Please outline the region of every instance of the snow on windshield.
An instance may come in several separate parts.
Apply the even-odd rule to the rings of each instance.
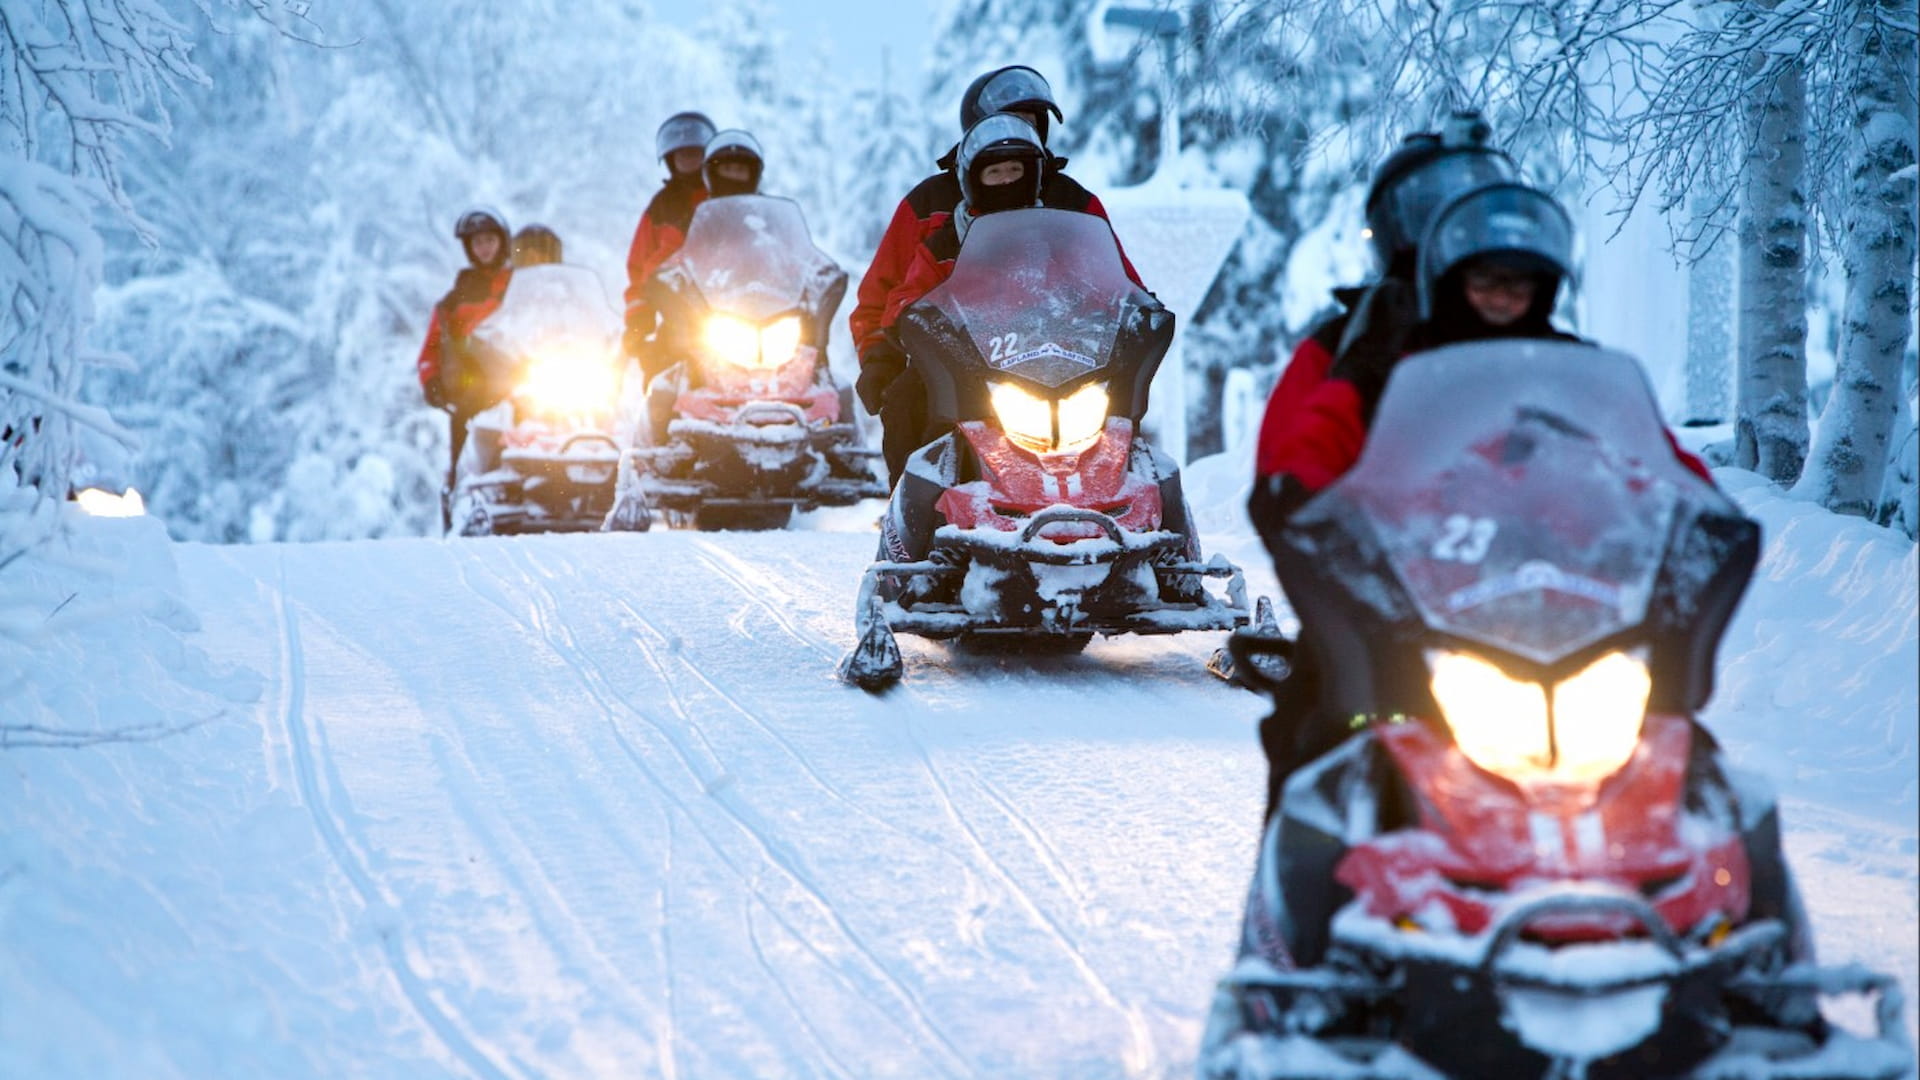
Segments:
[[[1531,342],[1457,347],[1413,358],[1396,371],[1363,458],[1341,487],[1362,507],[1427,624],[1547,662],[1642,621],[1670,538],[1677,502],[1683,493],[1729,513],[1733,506],[1676,462],[1646,383],[1631,358],[1581,345]]]
[[[711,307],[759,321],[799,308],[810,310],[829,290],[832,281],[843,274],[837,264],[813,244],[800,208],[789,199],[758,195],[740,195],[708,200],[697,208],[684,244],[671,263],[686,272]]]
[[[591,269],[561,264],[547,264],[515,270],[499,308],[477,326],[473,337],[509,356],[523,356],[567,342],[580,342],[597,349],[610,348],[622,331],[622,322],[609,301],[600,279]]]
[[[1138,288],[1126,277],[1110,227],[1097,216],[1060,210],[1034,209],[998,213],[980,218],[970,228],[950,278],[925,299],[965,332],[988,366],[1054,385],[1108,361],[1121,319]]]

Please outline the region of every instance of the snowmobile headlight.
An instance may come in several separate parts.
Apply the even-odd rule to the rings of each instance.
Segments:
[[[1021,445],[1039,452],[1049,452],[1053,449],[1054,421],[1052,404],[1017,385],[1005,382],[996,382],[989,385],[991,403],[1002,428],[1010,438]]]
[[[1060,402],[1058,406],[1058,443],[1061,450],[1074,449],[1094,441],[1104,429],[1109,403],[1105,385],[1100,382],[1084,386]]]
[[[1002,428],[1014,442],[1037,453],[1054,453],[1080,449],[1097,439],[1104,427],[1109,401],[1104,383],[1095,383],[1084,386],[1061,401],[1055,402],[1038,396],[1013,383],[997,382],[989,385],[991,402]]]
[[[98,488],[87,488],[76,493],[73,498],[82,511],[92,516],[105,517],[136,517],[145,515],[143,498],[137,490],[130,488],[121,494]]]
[[[1550,690],[1542,684],[1514,679],[1492,662],[1466,653],[1432,650],[1428,655],[1433,695],[1460,751],[1479,767],[1517,782],[1596,783],[1626,765],[1638,743],[1650,689],[1650,676],[1643,655],[1611,651]]]
[[[563,343],[543,349],[527,365],[516,395],[527,401],[536,412],[546,415],[582,415],[610,409],[616,392],[616,373],[604,350],[581,343]]]
[[[797,316],[790,315],[781,317],[759,331],[760,365],[769,368],[779,368],[790,360],[799,346],[801,337],[801,321]]]
[[[736,366],[750,368],[758,366],[761,342],[759,328],[747,320],[727,314],[713,314],[708,317],[702,329],[702,340],[705,347],[714,357]]]

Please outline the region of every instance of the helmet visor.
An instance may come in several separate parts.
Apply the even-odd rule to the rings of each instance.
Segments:
[[[1030,68],[1014,67],[994,74],[981,89],[977,103],[980,113],[989,114],[1006,110],[1029,110],[1036,113],[1049,112],[1057,119],[1064,119],[1045,79]]]
[[[714,125],[705,117],[699,114],[683,113],[672,117],[662,124],[656,136],[657,156],[663,159],[674,151],[691,147],[704,147],[715,133]]]
[[[1420,249],[1422,305],[1430,305],[1438,281],[1465,262],[1476,257],[1498,255],[1519,266],[1569,279],[1572,272],[1572,222],[1564,209],[1546,193],[1515,183],[1499,183],[1480,188],[1458,196],[1436,213]]]
[[[1375,234],[1376,248],[1387,255],[1412,248],[1419,242],[1434,211],[1453,196],[1488,184],[1517,179],[1517,170],[1509,157],[1494,151],[1472,150],[1444,154],[1409,171],[1384,192],[1378,205],[1369,208],[1369,224]]]
[[[495,213],[488,210],[476,209],[465,212],[455,224],[455,237],[464,240],[481,232],[492,231],[504,238],[508,235],[508,231],[502,219]]]

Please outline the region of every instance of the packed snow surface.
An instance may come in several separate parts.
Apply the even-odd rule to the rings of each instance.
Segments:
[[[906,683],[880,698],[840,685],[832,669],[853,640],[853,596],[876,543],[870,518],[839,514],[856,532],[693,533],[216,547],[167,543],[153,521],[93,522],[0,580],[0,1064],[0,1077],[1190,1076],[1214,980],[1227,972],[1255,847],[1265,771],[1253,733],[1263,702],[1203,671],[1219,633],[1098,641],[1073,658],[981,657],[905,637]],[[1884,532],[1722,477],[1768,526],[1767,562],[1723,649],[1721,696],[1708,716],[1737,754],[1784,789],[1788,844],[1813,910],[1824,959],[1893,970],[1913,998],[1916,965],[1914,548]],[[1271,571],[1235,514],[1240,468],[1203,461],[1187,477],[1208,545],[1246,567],[1251,591],[1272,593]]]

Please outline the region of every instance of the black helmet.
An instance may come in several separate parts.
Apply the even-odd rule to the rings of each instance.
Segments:
[[[1458,194],[1435,211],[1419,246],[1417,277],[1421,317],[1430,320],[1441,281],[1470,261],[1483,258],[1542,279],[1545,286],[1535,298],[1535,310],[1550,311],[1560,283],[1572,276],[1572,222],[1566,210],[1548,194],[1516,182],[1497,182]]]
[[[705,146],[705,162],[702,167],[704,180],[709,193],[714,196],[749,194],[757,192],[764,165],[761,149],[756,139],[748,132],[738,129],[727,129],[716,134]],[[746,181],[731,181],[719,176],[714,169],[715,163],[728,161],[744,162],[749,166],[750,176]]]
[[[960,125],[963,132],[970,130],[983,119],[996,112],[1015,110],[1034,113],[1036,130],[1043,148],[1048,136],[1048,112],[1056,119],[1064,119],[1046,80],[1036,69],[1023,65],[1010,65],[986,72],[975,79],[963,94],[960,110]]]
[[[1492,182],[1518,180],[1518,168],[1506,153],[1485,145],[1490,129],[1477,112],[1454,113],[1442,133],[1424,132],[1412,134],[1377,167],[1366,196],[1365,213],[1370,239],[1382,273],[1411,275],[1417,245],[1435,208],[1456,194]]]
[[[465,212],[456,221],[454,233],[471,261],[478,261],[473,259],[472,238],[484,232],[493,232],[500,238],[501,244],[500,252],[492,262],[496,265],[506,258],[510,232],[505,223],[505,218],[492,208],[476,207]]]
[[[548,227],[538,224],[530,224],[521,228],[512,238],[512,261],[517,268],[561,262],[563,257],[562,242],[556,233]]]
[[[454,236],[464,242],[478,233],[491,230],[506,239],[510,232],[505,224],[504,217],[491,208],[477,207],[464,212],[457,220],[454,229]]]
[[[994,113],[974,124],[963,137],[959,147],[956,168],[963,198],[969,213],[975,216],[1000,210],[1036,205],[1039,201],[1042,183],[1042,166],[1046,158],[1046,152],[1035,129],[1021,116],[1009,113]],[[989,186],[982,181],[982,173],[990,165],[1007,161],[1018,161],[1027,166],[1021,178],[1013,183]]]
[[[715,125],[705,114],[695,111],[684,111],[675,114],[662,123],[656,132],[656,149],[658,158],[665,160],[674,151],[691,147],[704,147],[715,134]]]

